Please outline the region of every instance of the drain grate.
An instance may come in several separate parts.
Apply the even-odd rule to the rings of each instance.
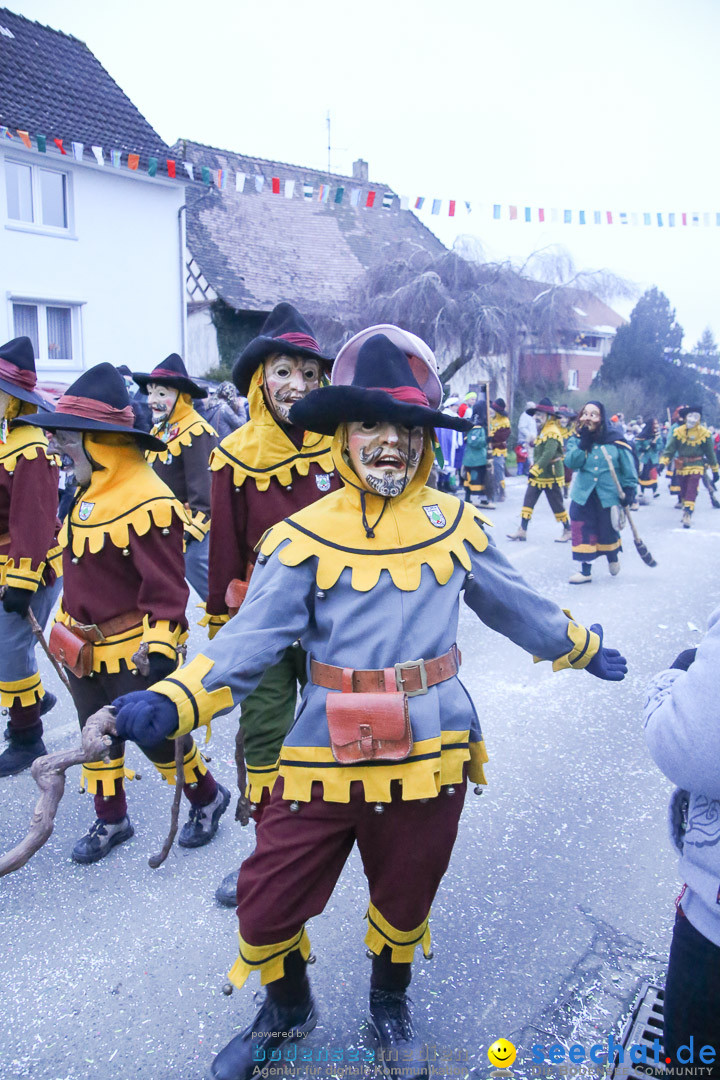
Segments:
[[[664,1064],[650,1068],[650,1063],[655,1061],[654,1040],[659,1039],[662,1047],[663,1041],[663,1019],[664,989],[645,981],[641,986],[630,1016],[624,1028],[620,1041],[625,1051],[625,1059],[621,1064],[616,1057],[609,1075],[609,1080],[648,1080],[648,1076],[656,1075],[661,1076],[664,1072]],[[633,1046],[645,1046],[647,1053],[647,1064],[640,1063],[636,1065],[629,1061],[629,1048]],[[661,1053],[661,1062],[665,1059]]]

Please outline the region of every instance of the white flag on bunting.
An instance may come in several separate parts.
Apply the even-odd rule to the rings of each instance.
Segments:
[[[235,183],[236,191],[243,193],[246,179],[246,174],[242,172],[236,172],[236,181]]]
[[[99,146],[92,146],[92,152],[99,166],[104,166],[103,148]]]
[[[72,141],[72,145],[73,155],[76,161],[83,161],[84,145],[82,142]]]
[[[286,180],[284,186],[284,193],[286,198],[292,199],[294,195],[295,184],[295,180]]]

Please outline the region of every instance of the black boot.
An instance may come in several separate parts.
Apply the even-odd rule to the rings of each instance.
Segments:
[[[378,1047],[378,1064],[382,1065],[386,1074],[398,1080],[421,1080],[430,1076],[427,1047],[416,1035],[413,1026],[406,989],[411,979],[411,963],[392,963],[390,951],[386,945],[379,956],[373,957],[373,964],[370,995],[369,1027]]]
[[[306,962],[296,949],[285,958],[285,973],[282,978],[267,984],[267,996],[259,1011],[249,1026],[240,1034],[234,1037],[215,1058],[208,1074],[211,1080],[245,1080],[263,1074],[266,1068],[278,1066],[278,1059],[270,1060],[272,1053],[288,1043],[297,1041],[313,1030],[317,1023],[317,1014],[306,972]]]
[[[34,739],[22,740],[13,732],[8,741],[8,746],[0,756],[0,777],[10,776],[21,772],[30,767],[36,759],[47,754],[47,750],[41,737],[37,735]]]
[[[47,691],[40,702],[39,717],[43,717],[52,710],[57,702],[56,696]],[[3,735],[6,741],[10,740],[12,733],[12,729],[9,723],[5,727]],[[3,714],[8,714],[10,710],[3,710]]]

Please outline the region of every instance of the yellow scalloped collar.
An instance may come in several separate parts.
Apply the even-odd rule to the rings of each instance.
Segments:
[[[490,432],[492,433],[495,431],[506,427],[510,427],[510,422],[508,417],[498,415],[490,419]]]
[[[316,582],[320,589],[332,588],[345,568],[352,571],[351,585],[355,591],[366,592],[376,585],[383,569],[389,572],[396,587],[404,591],[415,591],[420,585],[422,566],[428,565],[441,585],[449,580],[455,568],[454,558],[467,569],[471,567],[466,544],[481,552],[489,543],[481,525],[490,523],[468,503],[459,501],[456,497],[424,486],[434,458],[431,442],[427,438],[421,463],[415,476],[401,496],[385,499],[369,491],[364,492],[366,518],[373,525],[374,537],[368,539],[362,518],[360,482],[343,457],[344,431],[341,427],[332,443],[333,460],[343,482],[343,488],[306,507],[272,528],[261,541],[260,551],[267,556],[287,540],[278,557],[283,564],[293,567],[314,556],[317,560]]]
[[[264,491],[269,487],[271,478],[275,477],[284,488],[293,482],[293,471],[300,476],[307,476],[311,465],[315,463],[329,474],[334,468],[331,451],[332,438],[305,431],[302,446],[299,450],[274,418],[266,406],[262,390],[263,368],[261,364],[252,377],[248,395],[250,421],[224,439],[211,455],[210,466],[213,472],[228,466],[232,467],[235,487],[240,487],[249,476],[254,480],[258,489]]]
[[[554,439],[563,442],[565,437],[564,431],[553,417],[544,424],[539,435],[537,436],[535,446],[550,439]]]
[[[72,554],[79,557],[87,550],[94,554],[101,550],[107,537],[114,546],[122,549],[128,546],[130,527],[141,537],[154,525],[160,528],[169,528],[174,515],[187,524],[186,510],[150,466],[137,444],[129,436],[87,432],[84,436],[84,447],[91,458],[100,468],[94,470],[90,484],[75,502],[61,529],[58,542],[66,549],[69,542],[69,519],[72,536]]]
[[[686,424],[681,424],[674,433],[675,438],[679,441],[689,445],[697,445],[705,441],[711,434],[709,430],[701,424],[698,424],[694,431],[688,431]]]
[[[176,457],[182,453],[183,447],[191,445],[193,437],[205,432],[217,437],[215,429],[193,408],[191,395],[179,394],[168,420],[153,426],[151,433],[158,438],[167,439],[166,451],[146,451],[147,462],[153,464],[158,458],[164,463],[169,462],[169,455]]]
[[[48,442],[45,435],[41,429],[23,424],[11,427],[5,443],[0,445],[0,466],[9,473],[13,473],[18,459],[23,458],[30,460],[36,458],[41,451],[47,456],[52,456],[47,453]]]

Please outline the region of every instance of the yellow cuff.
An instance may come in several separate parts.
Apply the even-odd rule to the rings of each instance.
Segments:
[[[245,794],[250,801],[257,804],[261,802],[265,789],[270,794],[279,775],[279,766],[277,762],[273,765],[255,767],[246,762],[247,785]]]
[[[119,758],[113,759],[108,763],[100,761],[85,763],[82,768],[82,784],[87,792],[94,795],[101,794],[108,797],[115,794],[116,780],[125,778],[124,755]]]
[[[473,783],[478,784],[487,785],[487,781],[485,775],[483,766],[489,759],[483,739],[475,742],[471,741],[469,745],[470,753],[470,760],[468,768],[468,780]]]
[[[168,620],[159,620],[151,627],[147,614],[143,620],[143,629],[142,644],[147,644],[149,653],[158,653],[172,659],[176,659],[178,647],[188,638],[188,632],[182,630],[178,623],[173,631]]]
[[[196,784],[202,776],[206,774],[208,770],[197,745],[193,743],[192,748],[184,755],[183,766],[184,784]],[[174,786],[176,781],[176,770],[174,760],[165,764],[154,762],[155,767],[169,784]]]
[[[47,563],[55,573],[56,577],[59,578],[63,576],[62,553],[63,550],[61,546],[53,547],[47,554],[46,559]]]
[[[567,609],[563,609],[570,620],[566,631],[574,647],[566,654],[553,661],[553,671],[559,671],[567,668],[584,669],[597,652],[600,646],[600,639],[599,635],[576,623]]]
[[[311,949],[307,933],[304,927],[295,937],[275,944],[263,946],[253,946],[244,941],[239,933],[239,957],[228,974],[229,980],[238,988],[242,987],[253,970],[260,970],[262,986],[283,977],[285,957],[292,951],[299,950],[305,961],[309,958]]]
[[[209,640],[213,639],[221,627],[229,621],[231,617],[228,612],[221,614],[211,614],[207,613],[199,620],[198,625],[202,627],[207,627]]]
[[[45,693],[39,673],[39,671],[21,680],[8,681],[0,680],[0,706],[8,708],[17,702],[22,706],[31,706],[44,697]]]
[[[201,511],[198,511],[190,517],[185,526],[185,532],[198,541],[202,541],[209,530],[210,526],[210,518]]]
[[[35,592],[40,584],[45,567],[45,562],[40,563],[37,570],[32,570],[32,560],[28,558],[21,558],[17,568],[14,564],[14,560],[10,559],[5,565],[4,583],[9,586]]]
[[[202,725],[209,725],[213,717],[218,713],[233,706],[233,699],[229,687],[223,686],[211,692],[206,691],[201,681],[213,668],[215,662],[200,653],[192,661],[177,672],[151,687],[154,692],[161,693],[170,698],[176,706],[179,717],[178,730],[169,737],[176,738]]]
[[[372,952],[379,956],[384,946],[391,948],[391,959],[393,963],[412,963],[417,945],[421,945],[425,956],[429,956],[431,941],[429,925],[429,913],[425,920],[416,928],[407,932],[396,930],[370,902],[366,916],[368,927],[364,942]]]

